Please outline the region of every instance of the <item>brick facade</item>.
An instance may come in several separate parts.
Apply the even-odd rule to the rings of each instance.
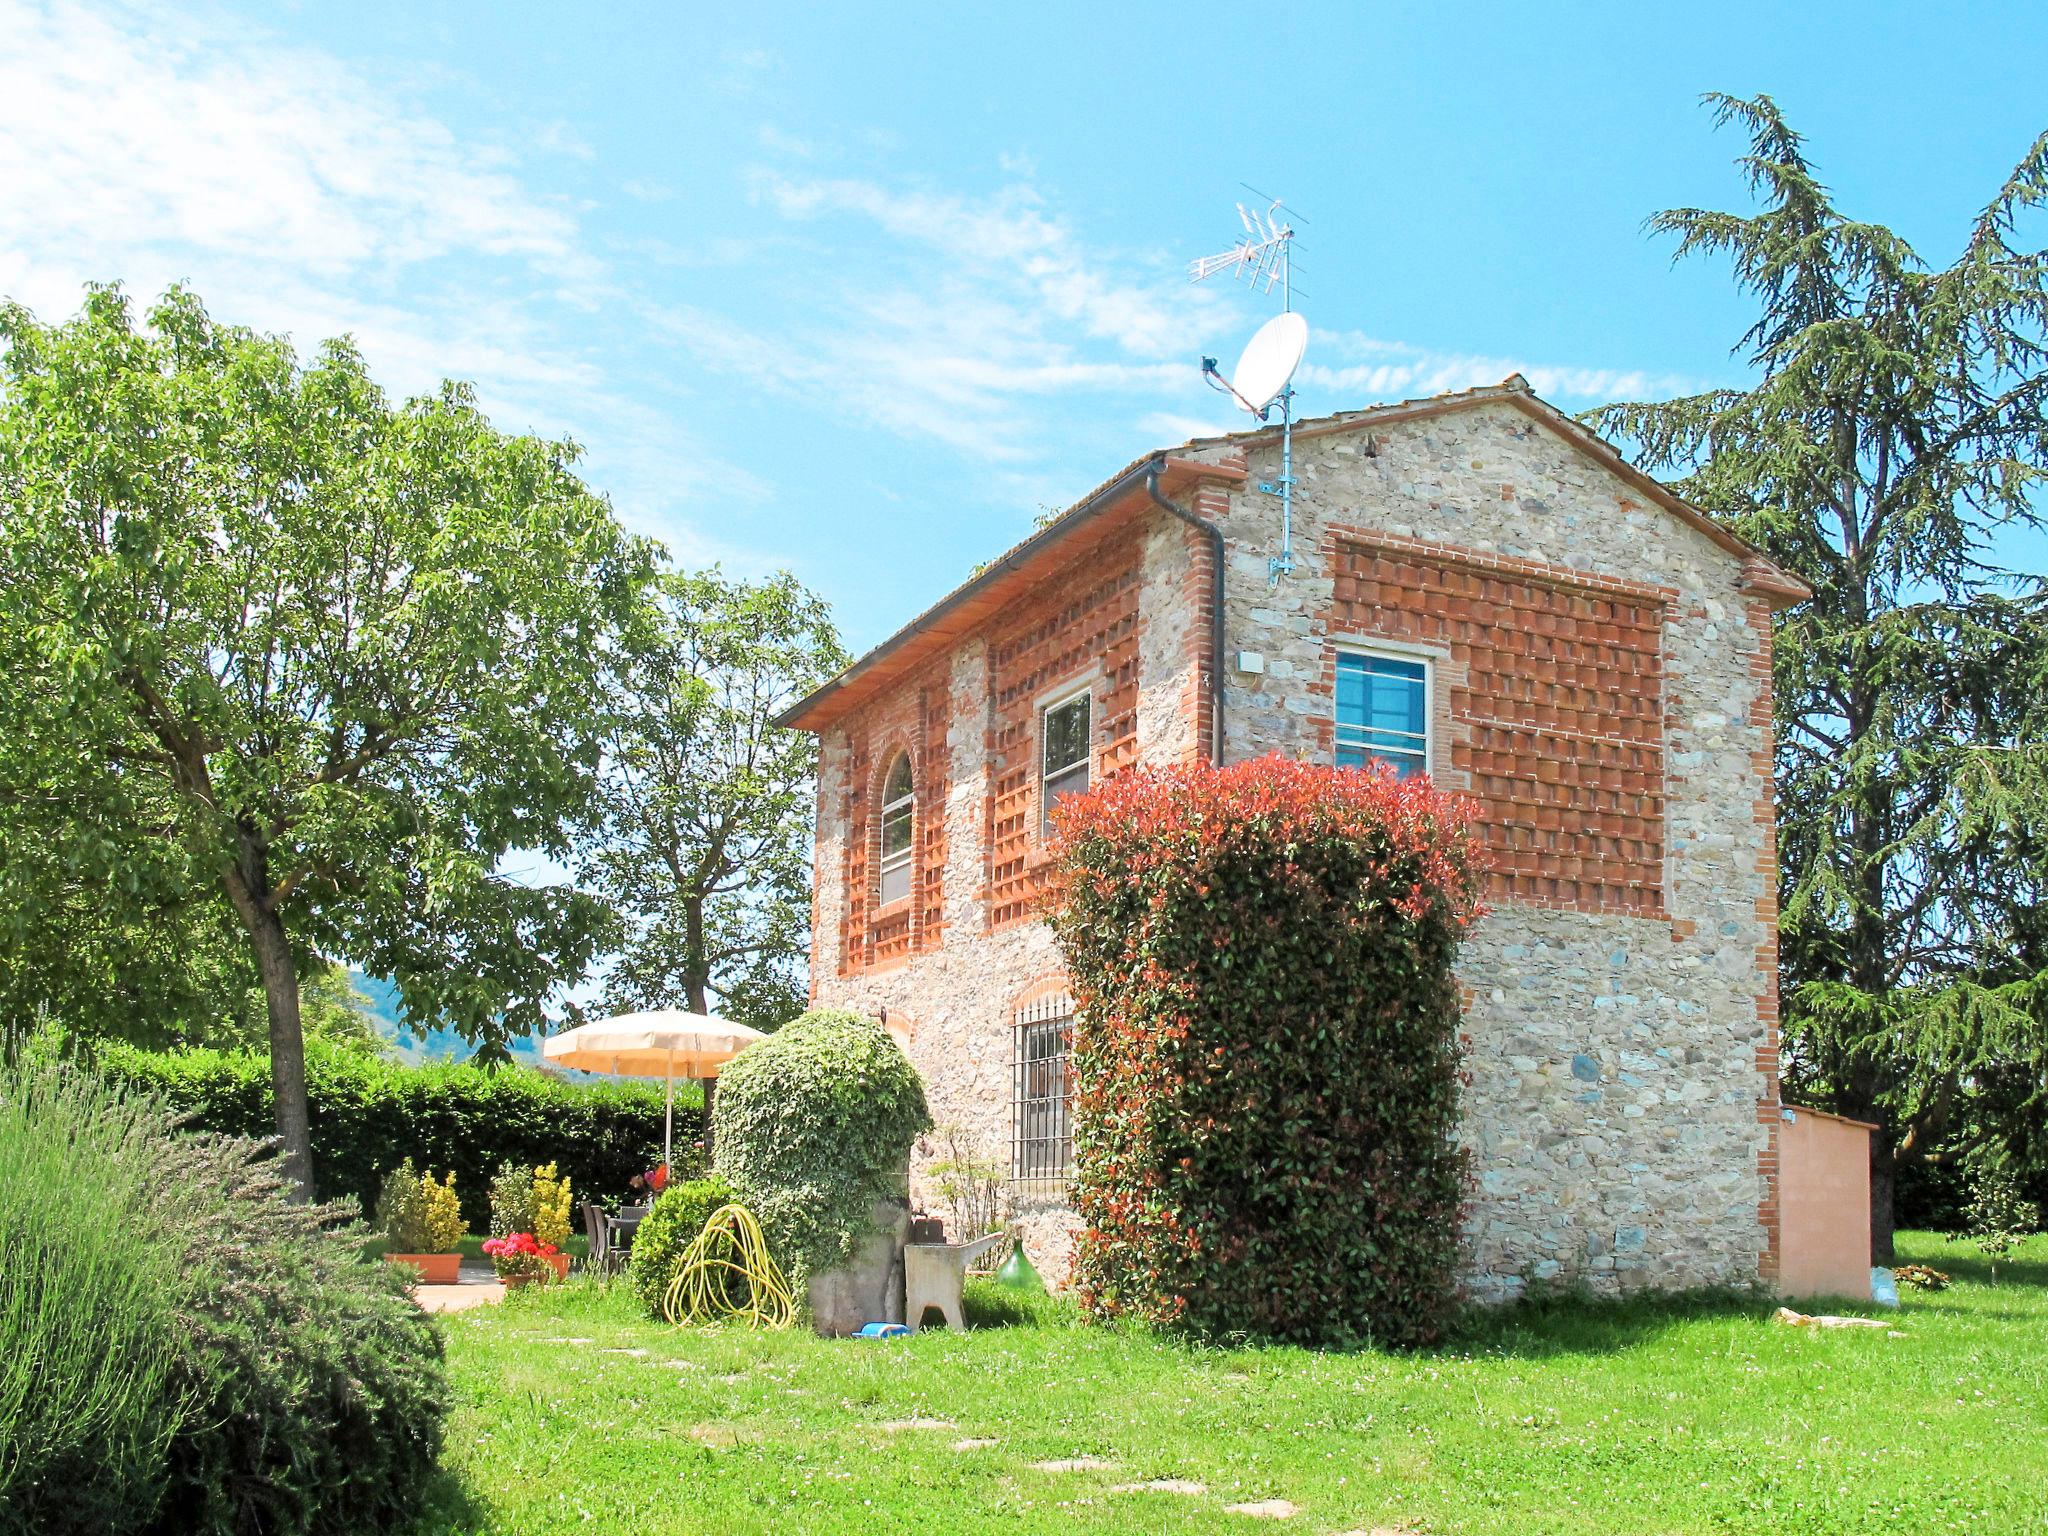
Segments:
[[[1531,1280],[1580,1279],[1597,1290],[1744,1280],[1775,1275],[1777,1064],[1768,589],[1758,589],[1759,562],[1652,497],[1536,405],[1496,393],[1443,408],[1336,420],[1297,436],[1296,573],[1272,585],[1265,566],[1278,545],[1278,506],[1257,487],[1280,472],[1271,437],[1243,436],[1181,450],[1177,501],[1226,535],[1225,755],[1232,760],[1269,751],[1330,758],[1336,653],[1352,647],[1423,659],[1430,669],[1430,771],[1479,800],[1491,863],[1491,908],[1460,956],[1470,1082],[1464,1116],[1479,1175],[1467,1229],[1469,1283],[1480,1298],[1511,1297]],[[1131,491],[1093,548],[1037,556],[1028,589],[1013,591],[928,660],[860,693],[822,726],[813,993],[823,1002],[888,1012],[927,1081],[935,1114],[999,1152],[1009,1144],[1012,1022],[1021,1003],[1058,989],[1058,954],[1028,907],[1039,885],[1039,709],[1085,684],[1094,700],[1091,772],[1207,755],[1212,579],[1204,536]],[[919,895],[904,917],[874,908],[871,877],[875,791],[894,749],[915,753]],[[1072,1219],[1056,1198],[1023,1211],[1035,1258],[1057,1277]]]
[[[1440,781],[1470,793],[1482,809],[1488,899],[1593,911],[1661,913],[1663,846],[1662,628],[1673,590],[1339,525],[1330,529],[1331,634],[1360,640],[1423,641],[1446,660]],[[1321,698],[1326,708],[1334,688],[1335,645],[1325,654]],[[1332,751],[1331,719],[1317,716],[1319,751]]]
[[[990,643],[988,844],[989,860],[987,923],[992,928],[1030,920],[1039,894],[1044,852],[1040,836],[1039,711],[1055,698],[1086,690],[1091,698],[1091,775],[1095,781],[1137,760],[1140,563],[1137,551],[1126,551],[1106,568],[1094,560],[1079,562],[1049,578],[1036,593],[1022,616]]]

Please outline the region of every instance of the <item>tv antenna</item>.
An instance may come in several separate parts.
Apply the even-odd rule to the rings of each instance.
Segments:
[[[1296,568],[1291,542],[1292,460],[1292,378],[1304,355],[1308,337],[1308,323],[1292,309],[1293,214],[1283,203],[1246,188],[1269,205],[1262,209],[1236,205],[1245,234],[1231,249],[1190,263],[1190,280],[1197,283],[1228,270],[1258,292],[1281,291],[1281,312],[1265,323],[1249,341],[1232,376],[1225,378],[1213,357],[1202,358],[1203,377],[1259,421],[1267,421],[1275,405],[1280,409],[1283,468],[1277,482],[1259,482],[1260,492],[1281,497],[1282,550],[1269,560],[1269,581],[1275,585]]]

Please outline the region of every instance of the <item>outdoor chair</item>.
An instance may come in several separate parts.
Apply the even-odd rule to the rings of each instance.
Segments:
[[[629,1263],[631,1246],[639,1224],[652,1212],[650,1205],[622,1206],[616,1214],[603,1215],[607,1261],[615,1271]]]
[[[582,1215],[589,1246],[588,1266],[594,1273],[607,1274],[615,1271],[618,1261],[609,1242],[608,1217],[602,1206],[594,1202],[583,1202],[581,1206]]]

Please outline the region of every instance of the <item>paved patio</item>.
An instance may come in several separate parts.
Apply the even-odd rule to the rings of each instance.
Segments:
[[[428,1313],[452,1313],[501,1301],[506,1293],[506,1286],[496,1278],[494,1268],[487,1262],[465,1262],[461,1267],[458,1283],[450,1285],[418,1285],[413,1292],[414,1300]]]

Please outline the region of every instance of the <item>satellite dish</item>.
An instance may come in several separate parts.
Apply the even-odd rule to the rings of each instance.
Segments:
[[[1308,337],[1308,324],[1299,313],[1288,311],[1275,316],[1254,334],[1241,356],[1231,382],[1232,391],[1246,411],[1261,417],[1268,406],[1284,392],[1304,355]]]

